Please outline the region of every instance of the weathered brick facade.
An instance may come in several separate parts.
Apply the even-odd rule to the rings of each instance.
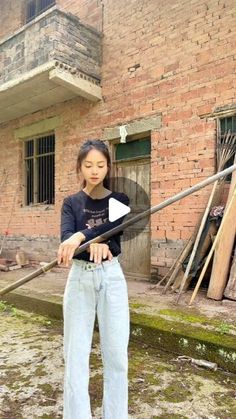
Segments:
[[[27,24],[27,29],[16,31],[15,35],[8,38],[0,43],[0,52],[2,59],[0,65],[0,84],[7,82],[35,68],[52,60],[58,60],[69,66],[73,67],[75,62],[81,71],[93,76],[99,81],[101,77],[101,48],[100,37],[98,33],[90,29],[85,25],[81,24],[78,18],[72,15],[53,8],[48,11],[43,17],[39,16],[38,19]]]
[[[234,107],[235,103],[236,38],[235,31],[236,5],[233,0],[211,0],[207,2],[197,0],[176,2],[170,0],[160,1],[92,1],[57,0],[60,8],[77,16],[81,21],[103,32],[103,46],[101,80],[103,100],[95,104],[79,97],[10,122],[0,125],[1,153],[0,157],[1,177],[4,169],[9,174],[1,190],[0,213],[0,226],[2,234],[6,231],[11,211],[12,215],[9,231],[9,235],[30,237],[49,236],[55,241],[59,233],[59,213],[62,200],[65,195],[77,190],[77,181],[75,173],[75,160],[78,146],[85,138],[102,137],[105,129],[128,123],[140,119],[161,115],[162,124],[160,129],[151,130],[151,204],[155,205],[170,196],[194,184],[215,172],[216,118],[203,116],[215,113],[217,108]],[[56,138],[56,202],[54,208],[27,208],[23,207],[22,184],[22,143],[14,137],[15,130],[46,118],[59,116],[60,122],[55,130]],[[208,198],[210,187],[152,216],[151,222],[152,264],[159,267],[159,273],[163,274],[173,261],[184,241],[190,237]],[[6,24],[9,8],[3,7],[1,31],[2,38],[8,36],[22,25],[22,8],[14,8],[11,24]],[[10,7],[14,1],[9,0]]]

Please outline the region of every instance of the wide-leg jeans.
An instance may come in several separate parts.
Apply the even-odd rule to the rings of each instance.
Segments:
[[[69,273],[63,296],[63,306],[64,328],[63,345],[65,369],[64,378],[63,409],[63,419],[92,419],[89,392],[89,361],[96,314],[97,316],[99,329],[103,367],[103,401],[102,405],[103,419],[128,419],[128,346],[130,331],[130,318],[128,298],[127,283],[121,266],[118,257],[114,257],[111,261],[104,261],[99,264],[76,259],[72,259],[72,266]]]

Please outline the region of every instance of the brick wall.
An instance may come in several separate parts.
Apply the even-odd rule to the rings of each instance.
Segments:
[[[11,0],[10,1],[0,0],[0,9],[1,13],[0,22],[1,20],[0,29],[0,40],[5,37],[17,30],[18,28],[24,24],[25,19],[24,8],[25,0],[19,0],[15,1]]]
[[[57,5],[67,11],[77,16],[84,22],[102,32],[103,24],[103,0],[57,0]]]
[[[1,220],[1,231],[4,231],[8,218],[5,209],[7,204],[10,210],[17,179],[12,163],[20,170],[19,145],[14,141],[13,129],[41,119],[46,116],[62,115],[64,125],[57,129],[56,200],[55,208],[51,213],[37,212],[39,216],[35,218],[36,210],[30,212],[16,205],[11,226],[12,234],[42,234],[58,234],[58,219],[61,200],[67,194],[77,190],[76,176],[74,172],[76,153],[80,142],[85,138],[102,135],[103,129],[161,113],[162,117],[162,129],[152,133],[151,180],[152,193],[151,200],[152,206],[215,172],[215,153],[216,125],[214,120],[200,117],[205,113],[214,111],[215,107],[235,104],[235,84],[236,54],[235,29],[236,5],[234,1],[209,0],[208,2],[197,0],[174,2],[170,0],[160,1],[150,0],[146,1],[130,0],[110,1],[104,0],[103,26],[104,30],[102,78],[103,101],[94,105],[78,99],[66,103],[18,120],[1,128],[1,140],[7,144],[6,156],[0,155],[0,167],[11,165],[11,175],[5,188],[4,195],[7,201],[1,205],[0,211],[4,216]],[[152,216],[151,230],[152,248],[152,264],[159,266],[159,273],[163,274],[173,261],[184,241],[189,238],[200,215],[205,207],[210,191],[209,187]],[[94,2],[80,2],[59,0],[60,6],[69,10],[91,25],[93,13],[89,9],[101,4]],[[102,21],[97,19],[98,28]]]
[[[76,16],[80,18],[81,22],[83,22],[93,27],[99,31],[102,31],[103,23],[103,0],[56,0],[56,5],[60,8],[67,12],[71,13]],[[4,0],[0,0],[1,19],[0,32],[0,40],[6,37],[10,34],[18,30],[21,26],[25,24],[26,16],[26,0],[10,0],[6,1]]]

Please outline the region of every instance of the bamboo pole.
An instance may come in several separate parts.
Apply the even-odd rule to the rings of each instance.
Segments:
[[[169,276],[169,279],[170,279],[175,271],[181,257],[184,251],[188,244],[188,241],[181,251],[177,258],[178,259],[175,259],[172,265],[167,273],[157,284],[153,285],[150,286],[149,289],[154,289],[158,288]],[[169,280],[168,281],[167,283],[169,283]]]
[[[229,278],[227,285],[224,291],[224,296],[230,299],[235,300],[236,300],[236,248],[235,250],[231,267],[230,271]]]
[[[232,216],[232,214],[235,216],[234,210],[235,212],[236,198],[236,187],[232,196],[226,211],[223,218],[220,226],[214,241],[210,251],[208,255],[200,275],[189,303],[189,305],[191,305],[195,298],[206,271],[214,251],[218,242],[221,237],[222,231],[223,229],[228,216]]]
[[[183,279],[182,279],[178,295],[176,301],[177,304],[182,293],[188,277],[191,269],[194,258],[196,254],[197,250],[201,237],[207,218],[211,207],[212,201],[214,197],[218,183],[218,181],[216,181],[213,186],[203,217],[201,221],[200,227],[197,234],[196,238],[186,269],[184,273]]]
[[[212,270],[209,284],[208,288],[207,297],[217,300],[221,300],[222,298],[227,281],[230,267],[230,261],[232,253],[235,238],[236,230],[236,204],[230,217],[230,214],[224,224],[224,227],[221,234],[221,239],[216,246],[214,254]],[[225,210],[226,211],[229,204],[233,195],[233,193],[236,187],[236,174],[234,171],[232,178],[230,188],[226,205]],[[236,163],[236,156],[235,161]]]
[[[229,129],[224,135],[221,139],[220,131],[220,127],[218,124],[217,147],[217,167],[218,165],[217,172],[222,171],[225,165],[234,154],[235,152],[236,139],[236,135],[231,133]],[[176,303],[178,303],[179,299],[187,281],[199,244],[211,206],[216,193],[216,190],[218,185],[218,181],[216,181],[213,186],[213,188],[206,207],[200,226],[189,260],[181,282],[178,297],[177,295]],[[236,160],[233,162],[236,163]]]
[[[185,259],[188,255],[190,251],[194,241],[194,236],[190,238],[180,255],[176,262],[177,262],[175,268],[170,277],[166,285],[163,290],[163,294],[165,294],[169,286],[173,283],[177,276],[181,267],[181,266]]]
[[[133,224],[141,219],[146,217],[178,201],[183,198],[196,192],[206,186],[212,183],[221,178],[226,176],[236,170],[236,163],[228,168],[214,175],[207,178],[193,186],[185,190],[180,192],[173,196],[143,212],[130,219],[101,235],[85,243],[80,246],[75,250],[74,255],[78,255],[84,251],[93,243],[97,243],[103,241],[117,233],[123,231],[127,227]],[[57,259],[54,260],[30,274],[8,286],[0,290],[0,295],[3,295],[13,290],[27,282],[52,268],[57,265]]]

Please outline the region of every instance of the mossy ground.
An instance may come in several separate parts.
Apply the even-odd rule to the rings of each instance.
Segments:
[[[0,388],[1,392],[0,409],[0,418],[5,419],[23,419],[31,417],[35,419],[53,419],[62,418],[63,374],[63,323],[46,317],[28,313],[6,305],[0,305],[0,343],[2,351],[0,357]],[[129,410],[130,418],[137,419],[196,419],[203,418],[232,419],[236,417],[235,387],[236,381],[235,375],[218,371],[213,371],[196,368],[187,363],[177,361],[176,356],[155,349],[146,344],[131,340],[129,347]],[[96,419],[101,419],[102,389],[103,384],[102,369],[102,362],[99,344],[98,332],[94,332],[90,362],[91,377],[90,382],[90,393],[92,410]]]
[[[131,314],[132,336],[137,341],[143,341],[157,348],[161,347],[174,353],[179,354],[183,354],[197,358],[203,358],[210,361],[215,362],[224,369],[236,373],[236,345],[235,326],[224,324],[218,320],[213,320],[208,325],[206,316],[190,314],[181,310],[161,310],[156,314],[148,314],[141,309],[139,304],[131,304]]]

